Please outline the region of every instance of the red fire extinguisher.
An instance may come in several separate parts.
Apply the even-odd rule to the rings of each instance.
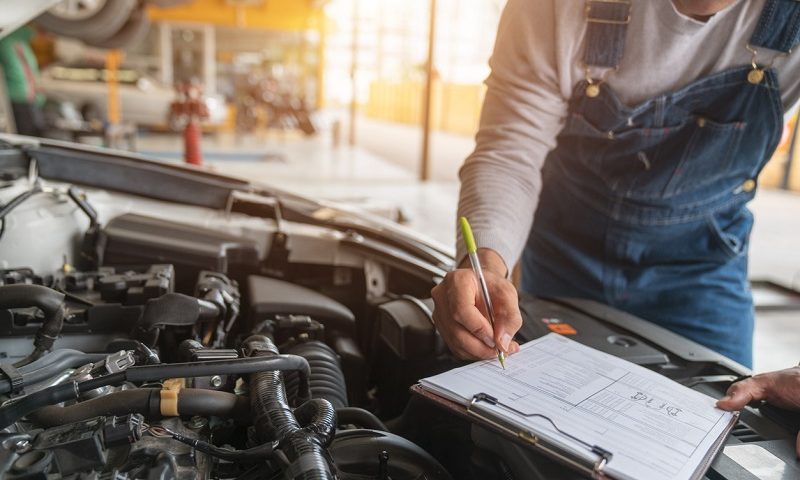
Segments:
[[[185,163],[202,166],[202,155],[200,146],[201,140],[201,121],[209,117],[209,111],[202,94],[202,86],[195,82],[182,82],[177,87],[177,98],[171,105],[170,113],[172,125],[184,125]]]

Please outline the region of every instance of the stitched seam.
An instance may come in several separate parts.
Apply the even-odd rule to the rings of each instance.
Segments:
[[[777,0],[767,0],[757,26],[756,30],[752,39],[753,43],[760,43],[766,41],[766,35],[768,31],[766,28],[767,23],[772,21],[774,14],[774,10],[777,4]]]
[[[606,195],[602,193],[593,196],[602,200],[597,203],[597,199],[587,198],[579,192],[574,196],[591,208],[599,211],[613,220],[629,224],[647,226],[663,226],[679,224],[700,220],[705,216],[738,204],[744,205],[753,199],[756,191],[731,194],[729,190],[725,190],[711,197],[674,208],[658,207],[660,206],[643,207],[632,205],[623,197]],[[560,175],[567,179],[566,189],[576,185],[574,178],[564,168],[559,165]],[[721,201],[729,197],[728,201]]]
[[[619,25],[591,22],[587,20],[586,44],[584,48],[584,64],[599,67],[613,67],[619,64],[624,55],[626,37],[629,25]],[[598,1],[588,0],[584,6],[590,10],[589,18],[600,20],[621,20],[631,15],[631,5],[622,5],[604,4],[599,8],[591,8]]]
[[[731,81],[721,84],[710,85],[706,87],[698,88],[705,83],[712,82],[720,77],[728,75],[732,76],[738,72],[746,72],[751,68],[742,66],[729,69],[691,83],[674,92],[663,95],[673,100],[690,97],[696,88],[698,92],[703,92],[723,86],[732,86],[746,81],[746,78],[740,79],[732,79]],[[637,115],[651,107],[658,97],[649,99],[633,107],[629,107],[622,102],[613,89],[607,88],[603,90],[606,94],[591,100],[594,101],[600,100],[607,106],[618,110],[623,113],[625,118],[633,115]],[[577,85],[573,95],[581,95],[588,84],[582,79]],[[610,103],[607,96],[613,96],[614,101]]]
[[[795,10],[792,22],[793,27],[791,31],[791,35],[789,39],[786,40],[789,42],[797,42],[800,31],[800,10]],[[794,44],[787,44],[785,50],[787,52],[793,49]]]

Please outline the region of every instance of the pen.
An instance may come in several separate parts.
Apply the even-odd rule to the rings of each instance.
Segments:
[[[464,217],[460,217],[460,225],[462,233],[466,246],[471,266],[478,280],[483,298],[485,303],[489,319],[493,328],[495,324],[492,303],[489,294],[488,288],[477,253],[477,248],[469,221]],[[505,369],[505,356],[501,350],[497,349],[497,357],[502,368]]]

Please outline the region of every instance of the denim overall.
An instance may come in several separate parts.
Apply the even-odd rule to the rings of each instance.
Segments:
[[[575,87],[566,124],[544,166],[540,203],[522,261],[522,290],[542,297],[566,296],[593,299],[653,322],[704,345],[748,367],[752,366],[753,304],[748,280],[747,255],[753,216],[745,205],[754,198],[757,176],[779,143],[783,127],[783,108],[775,70],[755,64],[733,68],[693,82],[679,90],[653,98],[633,107],[626,106],[609,86],[587,78]],[[614,68],[622,58],[631,5],[619,2],[589,1],[585,65]],[[800,41],[800,3],[793,0],[768,0],[750,46],[787,53]]]

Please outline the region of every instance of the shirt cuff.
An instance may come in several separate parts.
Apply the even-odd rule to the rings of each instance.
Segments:
[[[505,278],[510,280],[514,263],[509,260],[519,255],[514,253],[514,249],[502,235],[490,231],[474,230],[473,228],[473,233],[477,247],[491,249],[497,252],[500,256],[505,264],[506,270]],[[455,264],[456,268],[461,264],[468,255],[460,229],[458,228],[456,250],[456,260]]]

